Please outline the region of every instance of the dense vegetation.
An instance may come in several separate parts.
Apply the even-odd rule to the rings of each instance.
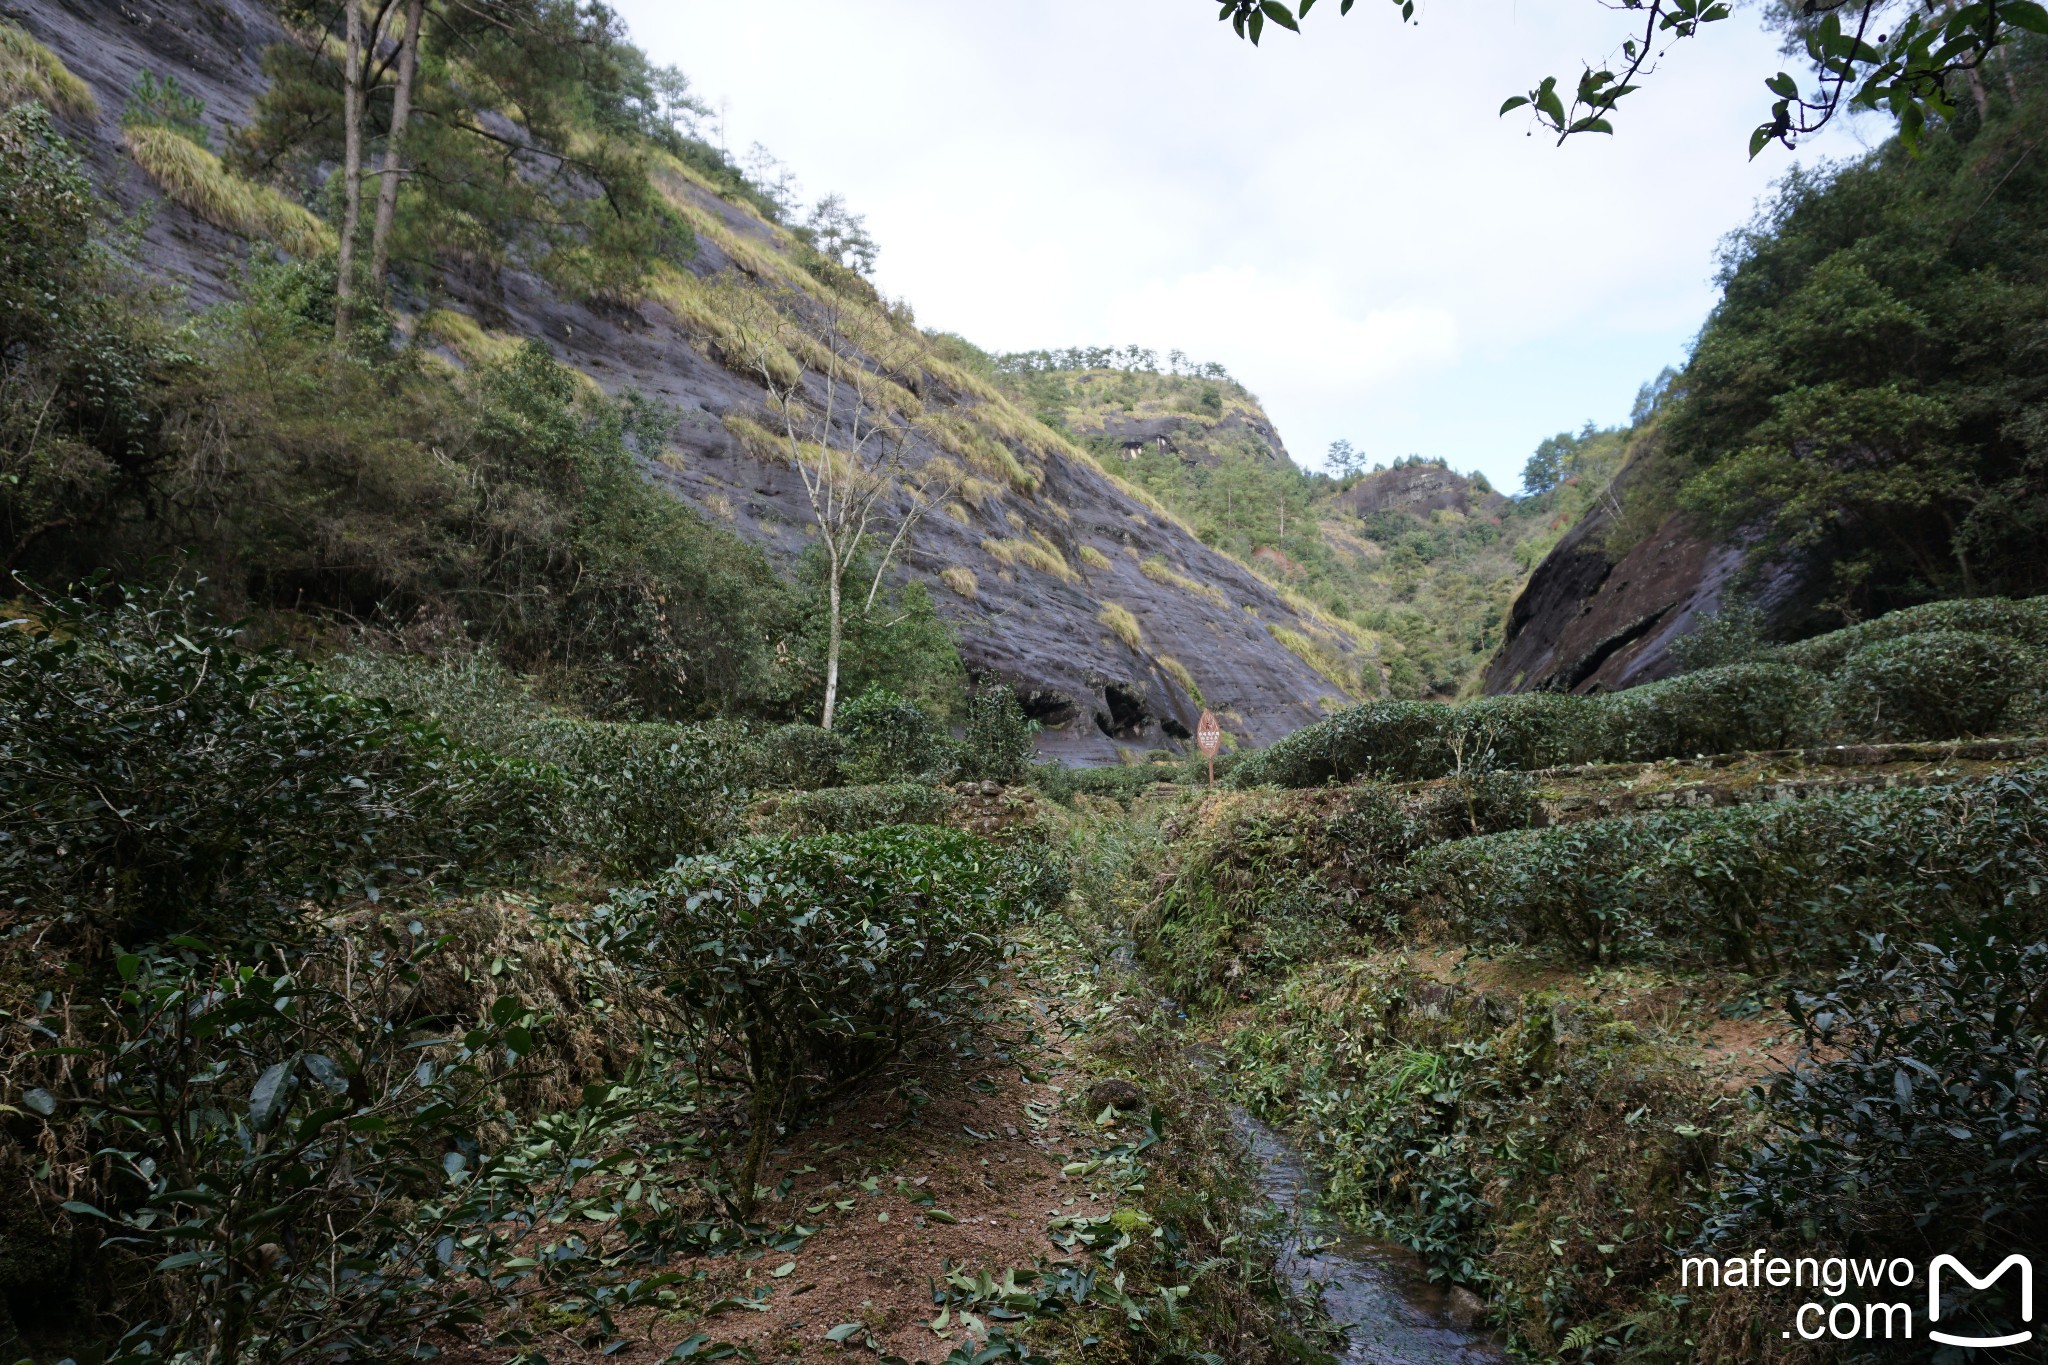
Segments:
[[[2008,49],[2009,72],[1913,154],[1895,141],[1852,163],[1791,174],[1751,227],[1729,238],[1721,269],[1722,297],[1676,382],[1654,469],[1632,483],[1643,529],[1675,506],[1715,535],[1761,535],[1752,563],[1789,562],[1805,571],[1808,593],[1777,627],[1786,636],[1932,599],[1983,594],[2028,595],[2048,587],[2039,553],[2048,473],[2037,322],[2044,308],[2048,174],[2033,151],[2047,116],[2038,85],[2043,44],[2031,39]]]
[[[1241,760],[1229,775],[1235,785],[1307,786],[1368,775],[1411,780],[1468,771],[1651,760],[1842,741],[1944,739],[2039,725],[2048,690],[2048,597],[2019,602],[1995,599],[1932,603],[1785,647],[1754,644],[1749,661],[1719,665],[1620,692],[1590,696],[1548,693],[1509,695],[1464,703],[1382,702],[1352,707]]]

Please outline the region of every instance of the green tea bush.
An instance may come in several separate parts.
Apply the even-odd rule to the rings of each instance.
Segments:
[[[1597,746],[1599,761],[1627,761],[1793,747],[1817,741],[1822,731],[1824,680],[1808,670],[1776,661],[1722,665],[1606,695],[1587,703],[1597,710],[1600,737]]]
[[[544,1023],[513,996],[500,996],[484,1018],[419,1027],[416,988],[445,945],[415,920],[408,929],[364,933],[344,970],[331,944],[269,949],[252,964],[185,936],[169,951],[118,955],[106,989],[93,998],[43,995],[31,1017],[49,1049],[7,1059],[8,1097],[45,1157],[33,1187],[45,1236],[75,1236],[86,1249],[95,1307],[125,1332],[96,1358],[118,1365],[204,1359],[270,1365],[313,1359],[421,1359],[463,1326],[517,1310],[541,1293],[563,1307],[605,1292],[675,1246],[677,1190],[652,1169],[627,1175],[616,1168],[643,1155],[651,1096],[595,1083],[573,1111],[521,1120],[502,1103]],[[564,1237],[558,1227],[596,1210],[612,1225],[606,1232]]]
[[[756,823],[763,831],[787,835],[850,834],[891,825],[940,824],[958,800],[945,788],[917,783],[896,783],[794,792],[772,798],[757,808]]]
[[[1438,775],[1450,769],[1452,759],[1446,739],[1452,728],[1452,708],[1436,702],[1376,701],[1353,707],[1306,727],[1240,761],[1229,777],[1231,787],[1270,786],[1307,787],[1371,776],[1395,779]]]
[[[715,727],[554,719],[538,723],[531,733],[531,753],[560,772],[567,786],[551,824],[558,852],[579,857],[609,875],[631,878],[647,877],[677,859],[712,850],[740,832],[746,798],[747,758],[742,740]]]
[[[812,790],[839,785],[846,746],[842,735],[810,724],[794,723],[770,729],[754,743],[755,785],[766,790]]]
[[[1444,754],[1431,755],[1424,751],[1422,765],[1399,773],[1403,777],[1438,776],[1439,772],[1425,770],[1464,771],[1500,768],[1536,769],[1585,763],[1599,758],[1600,720],[1585,698],[1553,692],[1536,692],[1480,699],[1448,709]]]
[[[979,688],[969,701],[967,721],[960,752],[959,775],[964,780],[990,780],[1007,783],[1026,781],[1036,754],[1035,734],[1039,726],[1025,715],[1012,689],[1006,683],[988,683]]]
[[[618,893],[603,913],[614,955],[629,954],[692,1018],[711,1048],[728,1050],[751,1082],[751,1140],[736,1182],[742,1207],[751,1210],[761,1160],[781,1124],[794,1121],[806,1106],[882,1069],[913,1047],[963,1028],[978,1010],[1005,926],[1040,908],[1020,860],[971,834],[908,825],[843,836],[742,839],[720,853],[683,860],[644,890]]]
[[[1800,971],[1838,959],[1866,932],[1929,933],[1959,929],[1991,918],[2037,926],[2048,922],[2048,765],[2036,765],[1946,787],[1837,794],[1791,804],[1759,804],[1592,821],[1437,844],[1413,855],[1389,896],[1408,914],[1436,918],[1466,940],[1555,944],[1591,961],[1642,954],[1729,962],[1761,975]]]
[[[357,650],[334,656],[323,665],[323,675],[334,690],[358,696],[380,698],[430,721],[462,743],[510,757],[524,753],[536,725],[549,715],[549,709],[536,699],[519,678],[484,651],[463,650],[437,659],[417,654]]]
[[[2048,1152],[2040,1124],[2048,1098],[2048,1036],[2041,1013],[2041,982],[2048,977],[2048,948],[2033,925],[2014,939],[1988,925],[1985,931],[1924,942],[1878,935],[1825,989],[1793,996],[1790,1009],[1806,1040],[1798,1062],[1758,1085],[1754,1097],[1765,1128],[1746,1153],[1734,1160],[1705,1243],[1726,1247],[1818,1248],[1821,1255],[1875,1256],[1957,1254],[1974,1266],[1989,1266],[2013,1252],[2031,1253],[2048,1233]],[[1980,1336],[2020,1330],[2018,1307],[1996,1287],[1943,1308],[1943,1328]],[[1976,1328],[1948,1325],[1951,1312]]]
[[[1706,668],[1599,697],[1534,692],[1454,704],[1382,700],[1348,708],[1240,759],[1229,772],[1229,786],[1310,787],[1371,777],[1410,781],[1496,768],[1527,769],[1799,747],[1826,741],[1960,737],[2042,718],[2048,702],[2048,599],[1977,599],[1926,604],[1792,646],[1759,649],[1767,657]]]
[[[1822,673],[1833,673],[1851,654],[1870,645],[1930,631],[1960,631],[2001,636],[2036,649],[2048,649],[2048,596],[2016,600],[2001,598],[1971,598],[1932,602],[1905,608],[1856,625],[1777,648],[1776,654],[1784,661]]]
[[[1842,730],[1864,738],[1902,740],[1946,738],[1995,732],[2013,712],[2015,701],[2032,690],[2041,656],[2005,637],[1954,630],[1930,630],[1864,645],[1848,655],[1838,667],[1829,693],[1833,712]]]
[[[904,781],[939,782],[949,780],[958,762],[957,748],[942,726],[917,704],[884,689],[873,686],[838,711],[835,730],[847,743],[843,770],[847,781],[863,784],[887,783]]]
[[[0,903],[41,915],[78,915],[126,939],[192,929],[238,934],[252,917],[277,919],[284,900],[387,889],[529,856],[537,850],[556,784],[538,767],[457,747],[432,726],[381,702],[334,694],[311,669],[280,653],[243,651],[231,629],[200,617],[187,590],[133,590],[112,606],[84,596],[40,595],[35,616],[0,629]]]

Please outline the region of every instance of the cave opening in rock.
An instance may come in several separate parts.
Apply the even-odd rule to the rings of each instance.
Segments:
[[[1056,691],[1035,689],[1019,694],[1019,706],[1028,718],[1049,729],[1060,728],[1072,722],[1080,711],[1073,699]]]
[[[1134,740],[1142,737],[1151,719],[1142,693],[1124,684],[1112,682],[1104,685],[1104,699],[1109,711],[1095,713],[1095,722],[1103,734],[1113,739]]]

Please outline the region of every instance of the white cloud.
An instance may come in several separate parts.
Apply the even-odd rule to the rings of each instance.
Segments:
[[[1639,383],[1679,357],[1711,304],[1713,247],[1787,165],[1781,152],[1747,160],[1747,132],[1769,107],[1761,80],[1784,63],[1747,11],[1679,49],[1624,109],[1617,136],[1554,145],[1495,113],[1502,97],[1613,49],[1626,18],[1596,0],[1467,0],[1423,7],[1418,26],[1402,26],[1391,6],[1319,7],[1301,38],[1274,32],[1254,51],[1189,0],[1033,0],[1029,5],[922,0],[614,0],[655,59],[681,65],[708,96],[730,98],[729,145],[763,142],[790,163],[809,192],[843,191],[882,244],[878,284],[913,303],[920,319],[998,350],[1134,342],[1220,361],[1262,397],[1291,448],[1308,458],[1341,435],[1375,455],[1438,454],[1510,486],[1535,442],[1562,428],[1623,418]],[[1854,152],[1847,133],[1801,151]]]
[[[1139,339],[1161,351],[1177,347],[1197,360],[1217,360],[1239,375],[1293,392],[1314,391],[1330,396],[1365,393],[1392,380],[1444,365],[1456,356],[1458,327],[1448,309],[1430,306],[1375,308],[1355,315],[1335,305],[1331,291],[1305,283],[1275,278],[1248,268],[1225,268],[1149,283],[1114,297],[1101,309],[1109,337]]]

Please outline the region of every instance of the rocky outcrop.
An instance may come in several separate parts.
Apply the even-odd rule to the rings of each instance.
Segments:
[[[1636,464],[1619,474],[1609,496],[1596,503],[1539,564],[1511,607],[1502,642],[1481,676],[1488,694],[1541,690],[1587,693],[1617,690],[1670,675],[1677,669],[1670,646],[1719,608],[1724,590],[1747,562],[1743,547],[1716,544],[1691,531],[1680,516],[1671,516],[1650,535],[1618,553],[1611,547],[1616,508],[1625,502]],[[1751,588],[1752,600],[1768,609],[1788,596],[1796,585],[1791,573],[1767,570]]]
[[[1030,492],[1007,488],[923,521],[902,555],[905,570],[928,581],[972,671],[1008,679],[1045,726],[1041,747],[1068,762],[1114,762],[1121,748],[1178,748],[1189,738],[1203,708],[1182,681],[1183,670],[1241,743],[1262,746],[1321,716],[1338,691],[1267,631],[1269,624],[1316,636],[1334,654],[1349,655],[1353,644],[1301,617],[1257,575],[1202,543],[1086,459],[1053,452],[1037,464],[1042,477]],[[636,391],[666,403],[677,418],[670,446],[646,473],[711,518],[760,543],[785,566],[807,545],[807,503],[794,470],[750,452],[729,433],[727,417],[760,413],[764,391],[711,358],[707,344],[657,302],[623,305],[566,298],[531,273],[509,269],[445,281],[442,302],[501,332],[543,339],[558,355],[612,392]],[[284,35],[271,11],[253,0],[14,0],[5,9],[93,87],[103,111],[96,125],[67,128],[87,149],[91,166],[125,209],[149,208],[138,261],[202,306],[226,295],[249,245],[161,199],[119,146],[118,115],[139,72],[171,75],[204,100],[217,147],[246,118],[262,89],[261,54]],[[770,226],[695,186],[682,186],[694,209],[765,252],[781,249]],[[745,269],[702,232],[690,269],[700,276]],[[967,410],[972,398],[932,377],[918,395],[928,411]],[[1286,459],[1270,423],[1233,408],[1209,431],[1231,422]],[[1101,621],[1111,604],[1128,612],[1139,628],[1137,644]],[[1207,593],[1140,571],[1146,560],[1160,561]],[[941,454],[925,433],[910,439],[912,464]],[[1051,572],[1044,555],[1018,554],[1016,547],[1053,547],[1066,564]],[[1179,424],[1132,435],[1173,440]]]
[[[1338,505],[1362,518],[1383,511],[1404,511],[1426,520],[1436,510],[1450,510],[1460,514],[1498,517],[1507,500],[1491,490],[1481,492],[1467,476],[1434,464],[1413,464],[1366,474],[1337,497]]]

